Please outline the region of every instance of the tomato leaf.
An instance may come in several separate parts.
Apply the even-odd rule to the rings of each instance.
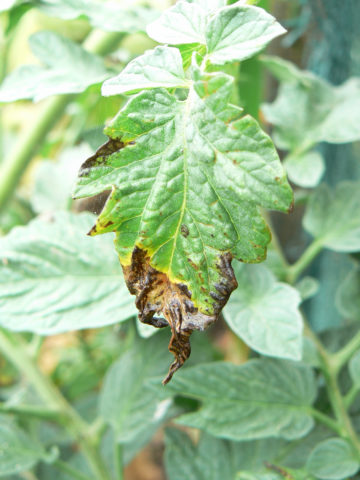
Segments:
[[[130,292],[136,295],[141,321],[159,326],[167,325],[154,318],[155,313],[164,315],[173,332],[170,347],[176,358],[165,382],[170,379],[174,371],[182,365],[190,353],[189,335],[195,329],[203,329],[215,320],[237,284],[231,266],[231,257],[248,262],[258,262],[264,259],[270,236],[268,229],[258,210],[259,206],[287,212],[292,203],[292,193],[272,143],[253,118],[247,116],[240,118],[241,110],[229,104],[233,81],[232,77],[221,73],[211,74],[202,73],[194,61],[191,71],[192,86],[184,102],[162,89],[144,91],[133,97],[104,131],[111,140],[83,165],[75,192],[76,198],[93,195],[112,188],[112,193],[90,234],[94,235],[111,231],[117,231],[116,245]]]
[[[27,227],[14,228],[9,235],[0,239],[0,325],[14,331],[29,331],[41,334],[52,334],[77,329],[99,327],[125,320],[136,312],[121,276],[121,269],[113,252],[111,238],[91,239],[84,235],[84,230],[90,226],[95,218],[89,214],[76,215],[62,212],[47,218],[33,220]]]
[[[176,377],[168,388],[178,394],[195,399],[202,403],[198,411],[183,415],[177,419],[178,423],[203,430],[213,435],[234,440],[247,440],[274,437],[291,440],[303,437],[311,430],[314,424],[309,407],[314,402],[316,394],[315,378],[311,369],[301,364],[283,360],[257,359],[240,366],[221,362],[206,364],[184,370]]]

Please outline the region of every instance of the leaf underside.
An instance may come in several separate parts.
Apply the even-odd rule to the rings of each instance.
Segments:
[[[140,321],[159,327],[170,325],[172,332],[169,348],[176,358],[164,382],[168,382],[174,373],[190,355],[189,336],[194,329],[202,330],[215,321],[237,284],[231,265],[232,258],[247,262],[260,262],[266,257],[266,247],[270,240],[270,232],[259,211],[259,206],[287,212],[292,205],[292,193],[271,140],[260,128],[256,121],[248,116],[240,118],[241,110],[229,104],[233,79],[225,74],[204,74],[193,68],[192,75],[193,85],[185,102],[163,89],[154,89],[134,95],[105,130],[110,140],[82,165],[75,193],[77,197],[93,196],[110,188],[112,192],[90,235],[116,231],[115,243],[130,292],[135,295]]]

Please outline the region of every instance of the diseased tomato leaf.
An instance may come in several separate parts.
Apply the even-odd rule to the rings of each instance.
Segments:
[[[241,109],[229,104],[234,78],[221,73],[210,74],[202,72],[194,63],[190,71],[192,84],[186,100],[181,101],[164,89],[147,90],[133,96],[105,131],[111,140],[83,165],[75,192],[76,197],[92,196],[110,188],[112,192],[94,227],[89,233],[93,235],[113,231],[117,233],[115,243],[130,292],[135,294],[140,320],[158,327],[170,325],[172,333],[169,349],[176,356],[164,384],[190,355],[189,336],[194,329],[202,330],[216,319],[237,284],[231,265],[232,258],[247,262],[261,262],[265,257],[271,235],[258,207],[287,211],[292,207],[292,193],[272,142],[252,117],[241,115]]]

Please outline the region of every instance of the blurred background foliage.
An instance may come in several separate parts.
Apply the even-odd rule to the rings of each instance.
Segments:
[[[16,251],[20,258],[35,258],[34,236],[39,235],[39,246],[49,252],[48,263],[55,262],[50,239],[56,239],[63,263],[65,287],[61,276],[56,283],[39,286],[37,296],[25,295],[12,308],[0,303],[4,317],[1,325],[13,330],[27,330],[26,323],[31,322],[30,333],[15,335],[23,350],[12,348],[13,338],[1,331],[0,394],[4,428],[13,421],[9,414],[16,413],[26,437],[17,440],[27,462],[25,472],[5,477],[10,480],[55,478],[49,465],[57,455],[50,448],[55,442],[62,453],[55,462],[58,480],[74,479],[74,468],[89,479],[89,468],[68,430],[60,429],[52,420],[51,409],[59,400],[41,392],[41,378],[29,366],[33,360],[39,363],[41,372],[47,374],[74,409],[74,423],[81,422],[77,415],[89,422],[88,438],[102,438],[103,457],[108,458],[112,435],[117,435],[120,454],[126,464],[125,479],[156,480],[165,478],[163,430],[157,428],[178,413],[194,410],[194,400],[168,397],[151,385],[151,380],[163,375],[170,359],[164,348],[168,334],[161,332],[145,341],[154,331],[137,324],[130,297],[113,279],[121,274],[109,239],[92,240],[83,246],[84,258],[73,259],[70,239],[82,242],[82,236],[104,200],[71,201],[71,191],[79,165],[104,142],[103,125],[116,114],[126,97],[100,97],[100,86],[103,79],[115,74],[134,57],[156,44],[143,33],[146,24],[174,1],[152,0],[144,6],[132,0],[114,2],[113,11],[79,1],[30,1],[2,0],[0,7],[0,80],[8,79],[0,88],[1,111],[0,116],[0,232],[3,237],[0,252]],[[360,74],[359,0],[305,0],[260,0],[258,4],[273,14],[289,31],[288,35],[273,42],[266,52],[294,62],[301,68],[306,68],[335,85]],[[315,329],[320,331],[342,326],[342,311],[334,308],[334,298],[340,281],[347,276],[358,258],[327,251],[322,253],[307,273],[316,279],[306,290],[318,292],[305,305]],[[256,58],[231,67],[231,74],[236,73],[238,102],[271,132],[272,128],[261,106],[276,98],[278,83],[266,70],[266,62]],[[222,320],[205,334],[194,336],[191,364],[223,359],[239,364],[248,358],[249,350]],[[310,187],[324,179],[332,186],[340,180],[359,180],[360,150],[358,142],[341,145],[322,143],[315,148],[325,163],[319,163],[318,177]],[[301,227],[301,217],[310,191],[304,185],[296,187],[296,209],[292,216],[272,214],[272,222],[289,261],[295,261],[310,241]],[[78,303],[78,275],[89,275],[104,268],[106,277],[100,288],[96,277],[88,292],[98,297],[88,306]],[[186,459],[186,448],[194,449],[180,431],[168,430],[166,436],[169,446],[165,460],[171,480],[181,478],[172,469],[174,444],[183,445],[182,459]],[[30,87],[25,70],[15,73],[24,65],[35,65],[40,79],[50,78],[49,98],[42,99],[36,82]],[[224,447],[204,436],[198,450],[199,471],[212,460],[205,452]],[[75,48],[66,39],[98,55],[97,60],[87,58],[80,52],[75,65],[66,52]],[[84,68],[87,73],[77,85],[67,85],[64,71]],[[278,257],[270,250],[267,265],[274,271],[282,271]],[[22,381],[13,365],[19,364],[33,380],[33,385]],[[26,225],[38,216],[32,235],[13,228]],[[92,212],[82,216],[75,230],[68,231],[74,215],[84,211]],[[63,293],[64,303],[55,307],[52,292]],[[42,319],[34,304],[41,301],[46,315]],[[37,34],[44,31],[59,34],[42,39]],[[3,277],[1,285],[3,296],[10,278]],[[189,429],[193,441],[198,438],[198,430]],[[82,326],[104,328],[69,331]],[[49,406],[49,412],[40,407],[45,398]],[[87,459],[94,454],[88,441]],[[115,479],[118,465],[110,463]],[[52,231],[41,227],[53,221]],[[29,470],[41,459],[35,474]],[[288,148],[279,151],[284,159]],[[258,463],[262,462],[260,441]],[[49,50],[40,55],[45,43]],[[58,38],[65,38],[65,44],[61,46]],[[128,322],[105,326],[131,318]],[[316,430],[317,440],[323,433]],[[102,421],[96,419],[100,410]],[[36,37],[41,45],[36,48]]]

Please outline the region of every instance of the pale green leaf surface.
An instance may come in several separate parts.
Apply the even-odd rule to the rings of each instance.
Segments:
[[[125,320],[135,313],[135,307],[122,278],[121,268],[114,252],[111,238],[90,239],[85,233],[90,227],[95,217],[89,214],[76,215],[62,212],[52,217],[32,221],[28,226],[15,228],[9,235],[0,239],[0,325],[14,331],[29,331],[41,334],[52,334],[77,329],[98,327]]]
[[[323,184],[315,191],[310,200],[304,217],[303,224],[306,231],[313,235],[319,243],[332,250],[340,252],[352,252],[360,249],[360,182],[354,182],[346,181],[337,185],[335,191],[331,191],[329,187]]]
[[[239,286],[233,294],[225,307],[223,313],[226,321],[230,328],[252,348],[262,354],[283,358],[298,360],[302,358],[302,318],[298,308],[300,303],[300,296],[297,290],[286,284],[278,282],[267,268],[261,265],[244,265],[236,264],[235,272]]]
[[[339,286],[336,295],[335,300],[336,306],[339,312],[347,319],[355,320],[360,321],[360,271],[357,267],[351,270],[346,277]]]
[[[360,351],[357,351],[353,356],[350,361],[349,364],[349,370],[351,378],[354,384],[355,384],[360,387]]]
[[[205,44],[206,11],[197,4],[183,1],[178,1],[174,6],[168,9],[157,19],[146,27],[147,34],[153,39],[161,43],[176,45],[180,44],[195,43]]]
[[[204,2],[189,3],[180,1],[173,7],[167,10],[154,22],[147,27],[147,34],[156,41],[175,45],[179,44],[196,43],[206,45],[208,58],[212,63],[221,65],[228,62],[243,60],[252,56],[260,51],[274,38],[285,33],[285,29],[269,14],[263,9],[252,6],[233,6],[217,9],[222,2],[213,2],[209,5]],[[208,15],[209,11],[215,12],[212,16]]]
[[[41,31],[31,36],[29,43],[33,52],[45,65],[44,67],[37,65],[23,65],[6,77],[0,88],[0,102],[10,102],[22,99],[31,99],[37,101],[52,95],[81,92],[91,85],[100,82],[109,76],[102,59],[86,51],[79,45],[68,39],[50,31]]]
[[[221,65],[227,62],[240,61],[248,58],[254,55],[263,49],[273,39],[287,31],[269,14],[264,9],[253,6],[240,6],[221,9],[209,22],[206,29],[206,42],[209,54],[209,58],[212,63]]]
[[[260,438],[275,437],[290,439],[301,438],[312,429],[314,422],[308,410],[315,398],[316,390],[314,376],[311,369],[301,364],[285,361],[259,359],[250,361],[240,366],[220,362],[193,367],[179,373],[167,388],[176,393],[199,400],[203,404],[197,412],[183,415],[176,421],[180,424],[202,429],[213,435],[234,440],[248,440]]]
[[[221,440],[202,433],[199,443],[195,446],[187,434],[176,429],[167,429],[165,436],[165,465],[167,474],[169,480],[234,480],[234,472],[230,460],[230,452],[225,442]]]
[[[270,465],[266,468],[264,468],[262,472],[255,472],[257,473],[249,472],[241,472],[237,475],[235,480],[284,480],[284,478],[288,478],[292,480],[316,480],[309,473],[302,470],[296,470],[284,468],[280,466],[276,465],[270,466]]]
[[[146,24],[153,20],[158,16],[158,12],[152,9],[142,7],[138,5],[131,5],[127,8],[115,2],[102,2],[90,0],[42,0],[37,6],[41,11],[50,16],[66,19],[87,18],[91,25],[106,31],[133,33],[140,31],[144,31]]]
[[[306,466],[309,472],[316,476],[317,479],[332,480],[343,480],[355,474],[359,469],[360,465],[355,453],[349,443],[342,439],[338,438],[331,438],[317,445],[310,455],[307,462]]]
[[[22,430],[13,423],[1,421],[0,428],[0,477],[4,477],[10,475],[22,472],[30,469],[35,466],[38,462],[46,458],[46,453],[41,446],[31,438]]]
[[[173,428],[165,430],[165,462],[166,470],[169,480],[234,480],[237,472],[247,470],[251,471],[254,479],[266,478],[263,476],[272,472],[263,465],[279,462],[279,458],[286,451],[287,443],[282,440],[263,440],[240,442],[232,442],[213,437],[202,432],[199,440],[195,445],[186,433]]]
[[[119,139],[127,145],[110,155],[92,159],[83,166],[75,192],[76,197],[91,196],[113,187],[113,192],[98,219],[94,232],[118,231],[116,246],[122,262],[128,264],[135,245],[149,252],[152,266],[158,270],[167,273],[171,281],[184,282],[188,285],[199,308],[204,312],[211,313],[215,300],[210,294],[221,280],[221,273],[217,267],[220,255],[230,251],[235,258],[250,262],[263,260],[270,235],[257,206],[286,211],[292,203],[292,193],[271,140],[259,127],[256,121],[248,116],[232,121],[239,116],[239,110],[228,104],[232,89],[232,78],[223,74],[201,76],[194,72],[194,86],[186,101],[179,101],[165,90],[146,91],[134,96],[106,129],[106,133],[113,139]]]
[[[88,145],[84,143],[81,145],[62,151],[57,161],[49,160],[44,160],[40,163],[35,171],[33,191],[30,199],[33,210],[38,213],[54,212],[58,210],[65,210],[69,208],[74,180],[83,158],[91,155],[92,151]]]
[[[297,148],[306,149],[321,141],[332,143],[343,143],[355,141],[360,139],[360,78],[352,78],[340,86],[333,86],[324,80],[309,72],[300,70],[291,63],[281,59],[265,57],[264,63],[281,82],[278,96],[272,104],[263,105],[262,109],[267,120],[274,125],[274,140],[280,148],[291,150]]]
[[[273,471],[259,472],[255,472],[257,473],[243,471],[238,473],[235,480],[282,480],[284,477],[280,475],[280,474]]]
[[[308,299],[313,297],[318,292],[320,285],[319,281],[316,278],[308,276],[304,276],[295,286],[298,291],[299,291],[302,301],[304,301]]]
[[[110,368],[106,375],[99,402],[99,412],[103,419],[113,427],[117,441],[126,444],[135,442],[140,446],[146,444],[159,426],[167,417],[169,409],[172,403],[171,398],[171,391],[167,396],[161,384],[161,376],[166,372],[170,355],[163,347],[164,337],[167,337],[167,332],[162,332],[146,340],[137,340],[131,349],[124,353]],[[155,387],[146,385],[153,378],[157,379]]]
[[[193,3],[199,5],[205,12],[212,13],[221,8],[226,6],[227,4],[227,0],[188,0],[188,3]]]
[[[102,95],[107,96],[133,92],[143,89],[155,88],[158,87],[169,88],[188,87],[183,68],[181,55],[177,48],[163,46],[159,46],[154,49],[147,52],[131,61],[119,75],[104,82],[102,89]]]
[[[325,171],[325,165],[324,160],[321,154],[315,151],[311,151],[298,155],[290,155],[285,159],[284,164],[288,177],[292,182],[304,188],[312,188],[318,185]]]

